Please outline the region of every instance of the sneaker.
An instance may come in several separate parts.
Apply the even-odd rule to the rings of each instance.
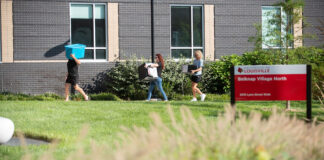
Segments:
[[[192,102],[196,102],[197,100],[197,98],[194,98],[190,101]]]
[[[148,102],[151,101],[147,99],[144,101]]]
[[[204,101],[206,96],[206,94],[202,94],[201,97],[201,101]]]
[[[89,96],[86,96],[85,99],[85,101],[89,101],[90,100]]]

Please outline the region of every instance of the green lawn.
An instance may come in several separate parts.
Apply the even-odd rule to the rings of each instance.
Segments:
[[[59,139],[60,141],[58,148],[54,155],[61,160],[69,151],[73,150],[74,144],[80,130],[84,124],[89,124],[90,129],[86,140],[93,139],[100,143],[112,145],[114,141],[118,140],[118,134],[121,130],[121,126],[130,127],[135,126],[148,126],[151,121],[148,113],[155,112],[160,114],[164,121],[168,122],[168,117],[166,107],[169,103],[174,109],[175,113],[179,116],[179,108],[182,106],[188,106],[196,117],[202,115],[212,120],[220,113],[224,111],[224,106],[228,105],[228,102],[200,102],[194,103],[177,101],[173,102],[152,102],[134,101],[130,102],[126,101],[122,102],[94,101],[84,102],[85,101],[75,102],[51,101],[0,101],[0,116],[9,118],[14,121],[16,131],[20,131],[29,136],[53,139]],[[284,110],[285,102],[238,102],[237,109],[246,114],[253,110],[262,112],[265,118],[270,115],[272,107],[276,106],[280,112]],[[19,159],[24,154],[24,150],[19,147],[0,146],[0,159]],[[293,115],[295,114],[301,119],[305,117],[305,102],[292,102],[292,107],[293,111],[287,114]],[[317,117],[319,121],[324,121],[324,109],[318,104],[313,104],[313,115]],[[39,155],[48,148],[45,144],[42,146],[29,146],[28,151]]]

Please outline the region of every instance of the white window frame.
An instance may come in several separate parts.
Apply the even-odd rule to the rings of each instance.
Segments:
[[[70,3],[69,8],[70,15],[69,19],[70,23],[70,43],[72,43],[72,30],[71,13],[71,6],[74,5],[82,4],[87,5],[92,5],[93,9],[92,8],[93,20],[93,37],[94,42],[93,47],[86,47],[86,49],[93,49],[94,59],[80,59],[81,62],[108,62],[108,41],[108,24],[107,26],[108,18],[108,11],[107,4],[105,3],[78,3],[72,2],[74,3]],[[105,29],[106,47],[96,47],[96,26],[95,22],[96,18],[95,9],[95,5],[104,5],[105,7]],[[106,59],[96,59],[96,50],[98,49],[105,49],[106,51]]]
[[[284,11],[282,6],[261,6],[261,14],[262,14],[263,9],[264,7],[275,8],[280,8],[280,15],[281,19],[283,18],[283,14],[282,14]],[[261,46],[262,44],[262,49],[281,49],[285,48],[284,46],[278,47],[273,47],[265,46],[264,47],[263,42],[262,40]],[[262,36],[261,38],[263,39],[263,35],[262,33],[263,27],[262,22],[263,24],[263,15],[261,15],[261,34]],[[280,34],[281,38],[283,36],[282,34],[284,26],[285,28],[284,24],[281,23],[280,25],[281,35]],[[290,46],[287,48],[291,49],[294,47]],[[292,28],[292,33],[293,31],[293,26]]]
[[[173,58],[172,55],[172,50],[175,49],[190,49],[192,53],[191,56],[191,58],[186,58],[186,60],[190,60],[194,58],[194,50],[202,50],[203,54],[204,52],[205,44],[204,39],[205,41],[205,35],[204,28],[205,24],[204,15],[204,7],[203,5],[199,5],[181,4],[171,4],[170,7],[170,55],[171,59],[176,60],[174,61],[178,61],[181,59],[177,58]],[[172,47],[172,7],[190,7],[191,9],[191,46],[189,47]],[[202,7],[202,47],[195,47],[194,44],[193,24],[193,7]]]

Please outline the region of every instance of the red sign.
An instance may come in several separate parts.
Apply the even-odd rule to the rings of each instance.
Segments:
[[[253,66],[235,66],[234,78],[235,92],[235,100],[239,101],[258,100],[306,100],[307,78],[307,72],[306,65],[255,65]]]

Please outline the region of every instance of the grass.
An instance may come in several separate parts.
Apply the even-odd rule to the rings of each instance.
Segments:
[[[173,101],[166,103],[162,102],[124,101],[115,102],[101,101],[92,101],[86,102],[82,101],[76,102],[50,101],[1,101],[0,106],[0,115],[14,120],[16,132],[21,132],[28,136],[35,137],[41,137],[51,139],[57,139],[60,141],[54,154],[56,158],[63,159],[70,152],[75,149],[74,143],[76,141],[80,131],[84,124],[89,124],[90,128],[86,141],[94,140],[101,144],[113,145],[115,141],[119,141],[118,135],[121,131],[121,126],[128,128],[135,126],[143,127],[147,128],[152,122],[149,116],[150,113],[155,112],[159,114],[164,122],[169,124],[170,122],[166,108],[167,104],[171,104],[177,118],[181,117],[179,108],[186,105],[192,112],[195,117],[202,115],[208,119],[215,120],[219,113],[224,113],[224,107],[229,102],[203,102],[193,103],[181,101]],[[237,105],[238,110],[245,114],[249,114],[253,110],[260,111],[264,117],[269,117],[272,106],[277,106],[279,111],[284,110],[285,102],[239,102]],[[16,147],[0,146],[0,155],[1,159],[19,159],[25,152],[22,148]],[[292,102],[292,106],[293,112],[288,113],[290,116],[296,114],[298,118],[303,119],[305,116],[305,102]],[[324,111],[319,104],[313,104],[313,115],[317,117],[319,121],[324,121]],[[44,144],[43,146],[29,146],[27,151],[33,153],[38,156],[49,148]]]

